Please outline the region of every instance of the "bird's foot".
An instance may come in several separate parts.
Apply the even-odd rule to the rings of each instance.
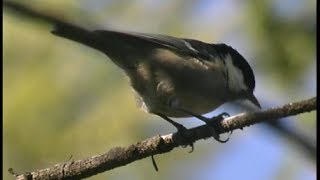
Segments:
[[[216,116],[210,117],[212,118],[207,118],[206,122],[205,120],[204,122],[210,127],[211,127],[210,129],[213,135],[213,138],[219,142],[222,143],[226,143],[229,139],[230,136],[232,132],[231,130],[229,137],[225,140],[221,140],[219,134],[218,132],[217,134],[217,127],[219,127],[220,123],[225,119],[223,118],[230,117],[230,115],[228,113],[224,112]]]
[[[165,120],[167,121],[177,128],[177,133],[176,133],[181,140],[179,140],[183,143],[181,144],[185,144],[187,145],[182,145],[183,148],[185,148],[189,146],[191,147],[191,150],[188,152],[190,153],[194,151],[194,144],[192,140],[190,140],[190,134],[188,133],[188,129],[182,125],[174,121],[166,116],[165,116],[161,114],[157,114]]]
[[[182,140],[181,141],[185,144],[187,145],[182,145],[183,148],[185,148],[189,146],[191,147],[191,150],[188,152],[191,153],[194,151],[194,144],[190,139],[190,134],[186,132],[188,132],[188,129],[181,125],[178,129],[177,127],[177,133],[181,138]]]
[[[219,116],[214,116],[210,118],[205,117],[201,115],[196,114],[183,109],[179,109],[179,111],[183,112],[194,117],[195,117],[200,120],[206,123],[206,124],[210,130],[213,138],[217,141],[221,143],[225,143],[229,140],[229,136],[226,140],[221,140],[220,137],[219,133],[217,131],[217,126],[218,128],[220,123],[225,117],[229,117],[230,115],[228,113],[224,112],[218,115]]]

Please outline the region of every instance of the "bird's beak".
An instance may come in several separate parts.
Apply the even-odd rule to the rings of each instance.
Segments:
[[[253,93],[252,93],[248,95],[247,99],[251,102],[258,107],[259,107],[260,110],[261,108],[261,106],[259,102],[256,97],[255,97]]]

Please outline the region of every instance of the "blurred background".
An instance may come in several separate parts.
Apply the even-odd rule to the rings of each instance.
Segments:
[[[13,179],[7,170],[10,166],[19,173],[50,167],[56,163],[67,162],[71,156],[75,160],[103,153],[115,146],[126,146],[157,134],[165,134],[174,132],[175,128],[157,116],[147,114],[136,108],[133,93],[124,75],[104,54],[74,42],[54,36],[50,33],[52,26],[45,22],[33,20],[5,10],[3,18],[3,91],[4,103],[3,138],[4,142],[3,163],[4,179]],[[263,109],[309,98],[316,96],[316,0],[303,1],[295,0],[245,0],[241,1],[193,0],[135,0],[131,1],[119,0],[80,0],[60,1],[39,0],[21,1],[21,3],[44,10],[50,10],[71,21],[91,29],[95,27],[116,29],[130,31],[165,34],[178,37],[192,38],[211,43],[226,43],[239,51],[249,62],[256,76],[256,87],[255,94],[260,101]],[[89,179],[134,179],[178,179],[227,180],[231,179],[262,180],[278,179],[305,180],[316,179],[315,145],[316,141],[316,111],[279,120],[282,129],[272,125],[261,123],[242,130],[234,131],[229,142],[223,145],[211,139],[199,141],[195,144],[195,151],[189,155],[189,148],[178,148],[169,153],[155,156],[160,170],[156,173],[149,158],[94,176]],[[226,111],[232,115],[245,111],[240,102],[224,104],[217,110],[206,116],[211,116]],[[199,120],[188,118],[177,120],[188,128],[203,124]],[[311,144],[311,148],[303,144]]]

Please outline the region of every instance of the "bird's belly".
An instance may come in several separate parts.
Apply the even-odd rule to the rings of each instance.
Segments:
[[[169,117],[190,117],[191,115],[186,113],[180,110],[182,109],[186,111],[201,115],[212,111],[224,103],[224,102],[218,99],[212,99],[199,96],[196,95],[176,96],[173,94],[165,94],[163,95],[153,96],[149,96],[145,97],[141,96],[138,97],[139,103],[140,108],[150,113],[157,114],[161,114],[165,115]]]
[[[155,114],[161,114],[170,117],[190,117],[191,115],[181,111],[181,109],[200,115],[210,112],[214,110],[225,102],[225,99],[221,93],[217,93],[219,89],[212,88],[208,90],[206,86],[201,86],[194,83],[189,84],[193,87],[181,86],[178,88],[171,85],[170,86],[170,82],[166,82],[162,81],[155,85],[150,83],[144,84],[142,89],[134,89],[137,93],[138,105],[141,109],[147,112]],[[177,83],[174,84],[177,85]]]
[[[141,62],[134,71],[129,72],[128,76],[130,77],[131,84],[134,90],[137,92],[138,106],[149,113],[160,114],[171,117],[189,117],[191,116],[178,109],[183,109],[190,112],[198,114],[203,114],[212,111],[225,102],[226,90],[225,78],[219,68],[218,69],[200,64],[192,59],[186,60],[173,54],[166,54],[165,58],[161,57],[152,59],[152,61]],[[163,62],[164,60],[168,60],[168,62]]]
[[[190,117],[191,115],[181,111],[178,109],[180,108],[186,111],[196,114],[201,115],[210,112],[214,110],[218,107],[223,104],[223,101],[220,101],[219,98],[215,99],[212,99],[208,97],[204,97],[200,95],[186,95],[188,96],[183,96],[177,97],[173,99],[170,105],[165,108],[164,109],[164,113],[168,115],[166,116],[173,117]]]

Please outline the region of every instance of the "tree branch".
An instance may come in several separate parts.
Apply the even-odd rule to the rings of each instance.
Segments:
[[[180,135],[176,133],[160,136],[160,135],[147,139],[126,147],[116,147],[101,155],[99,155],[80,160],[57,164],[52,167],[22,174],[15,174],[12,169],[8,170],[19,180],[32,179],[76,179],[85,178],[116,168],[153,155],[166,153],[177,147],[187,145],[198,140],[210,138],[212,134],[206,125],[203,125],[187,130],[185,134],[191,142],[187,142]],[[264,121],[291,116],[310,111],[316,110],[316,97],[310,99],[298,102],[287,104],[281,107],[268,109],[264,111],[249,113],[243,113],[235,116],[229,117],[220,122],[217,127],[217,133],[221,134],[227,132],[237,129],[241,129],[248,126]]]

